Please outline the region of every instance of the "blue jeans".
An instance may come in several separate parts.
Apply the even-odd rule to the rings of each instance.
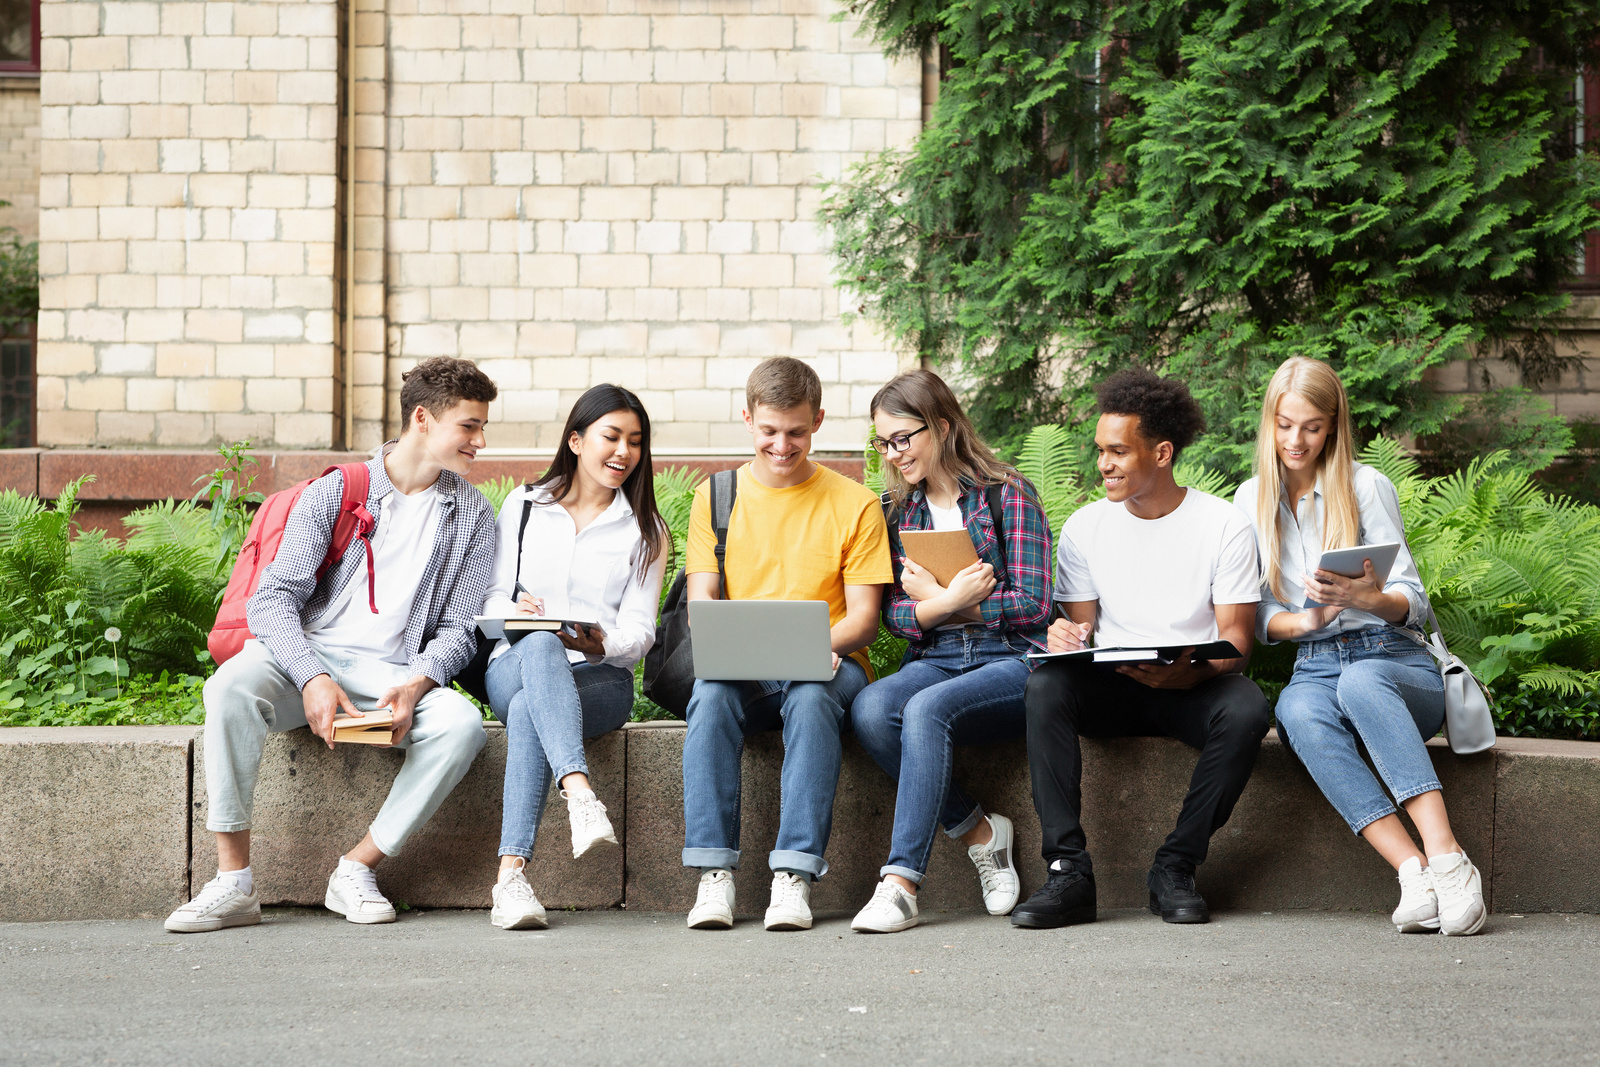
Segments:
[[[1279,697],[1275,713],[1280,730],[1325,795],[1356,834],[1371,823],[1397,811],[1360,754],[1359,740],[1397,803],[1440,788],[1424,743],[1439,731],[1445,715],[1443,683],[1436,661],[1421,646],[1390,627],[1373,627],[1331,639],[1303,643],[1298,650],[1293,676]]]
[[[617,729],[630,718],[633,700],[632,672],[613,665],[570,664],[566,649],[551,632],[536,632],[522,639],[491,663],[485,680],[493,714],[506,726],[508,751],[503,793],[502,837],[499,854],[530,858],[551,783],[573,772],[588,773],[582,741]]]
[[[985,813],[951,781],[954,743],[995,742],[1024,736],[1026,727],[1024,694],[1030,671],[1022,653],[980,626],[967,626],[957,630],[938,631],[922,656],[907,660],[899,671],[866,687],[851,710],[854,729],[864,748],[898,786],[889,860],[879,875],[896,874],[920,885],[926,871],[937,822],[952,839],[971,831]]]
[[[688,707],[683,762],[685,817],[684,866],[703,868],[737,868],[740,856],[739,845],[742,753],[745,735],[781,728],[783,735],[784,759],[781,774],[780,823],[775,849],[769,856],[769,867],[819,878],[828,870],[823,855],[830,834],[835,793],[841,764],[841,728],[853,700],[867,684],[866,672],[856,661],[844,657],[834,678],[827,682],[696,681]]]

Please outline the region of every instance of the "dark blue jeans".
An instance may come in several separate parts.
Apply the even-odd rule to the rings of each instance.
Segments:
[[[959,837],[976,826],[984,811],[951,782],[954,743],[995,742],[1024,736],[1026,728],[1024,693],[1029,674],[1026,658],[1000,637],[977,625],[937,632],[931,646],[920,657],[908,660],[898,672],[868,685],[851,709],[855,733],[871,756],[898,786],[890,856],[880,875],[896,874],[920,885],[926,870],[938,823],[950,837]]]
[[[842,757],[840,732],[851,703],[868,682],[863,667],[845,657],[831,682],[696,681],[688,708],[683,768],[686,837],[683,858],[684,866],[736,868],[740,859],[739,844],[742,752],[747,734],[782,729],[784,758],[781,776],[780,827],[769,865],[773,870],[797,871],[818,879],[828,870],[823,855],[830,834],[834,800]]]

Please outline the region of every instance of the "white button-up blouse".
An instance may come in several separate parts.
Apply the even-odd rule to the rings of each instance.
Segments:
[[[660,593],[671,539],[665,540],[664,550],[641,577],[637,562],[646,548],[631,507],[622,491],[617,491],[610,505],[580,533],[567,510],[552,500],[543,486],[533,489],[533,504],[522,540],[520,577],[517,572],[517,533],[529,488],[520,485],[508,495],[498,515],[495,565],[482,614],[508,616],[517,612],[513,591],[518,578],[534,597],[544,599],[546,617],[594,621],[605,631],[604,656],[587,659],[631,670],[653,646]],[[569,662],[585,662],[584,653],[568,650]],[[510,646],[502,638],[491,658],[500,656]]]
[[[1323,552],[1324,499],[1321,474],[1312,492],[1300,498],[1297,512],[1291,510],[1286,490],[1279,501],[1280,559],[1280,582],[1289,603],[1276,599],[1269,582],[1264,579],[1257,621],[1257,638],[1264,643],[1275,643],[1268,638],[1268,623],[1277,613],[1302,611],[1307,596],[1302,576],[1315,570]],[[1359,512],[1361,545],[1400,542],[1401,547],[1383,589],[1404,594],[1410,606],[1404,625],[1420,626],[1428,611],[1425,591],[1405,538],[1397,491],[1389,478],[1366,464],[1354,463],[1352,481]],[[1328,626],[1297,639],[1302,642],[1327,639],[1345,633],[1393,624],[1375,615],[1354,609],[1345,609]],[[1247,515],[1254,529],[1260,479],[1252,478],[1239,487],[1233,502]],[[1262,531],[1255,529],[1259,543]]]

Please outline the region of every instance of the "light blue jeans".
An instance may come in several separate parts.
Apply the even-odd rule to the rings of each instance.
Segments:
[[[533,632],[491,662],[485,679],[492,713],[506,726],[508,751],[503,791],[502,837],[499,854],[530,858],[551,783],[575,772],[588,774],[583,741],[619,728],[630,717],[633,700],[633,673],[613,665],[568,662],[566,647],[550,632]]]
[[[262,642],[249,639],[238,654],[219,667],[204,686],[205,724],[205,769],[209,808],[206,828],[220,833],[250,829],[254,790],[267,734],[304,727],[307,722],[299,689]],[[397,855],[411,834],[424,825],[463,776],[486,741],[481,716],[465,696],[441,686],[426,693],[415,707],[413,726],[399,746],[406,756],[385,800],[369,829],[374,842],[386,856]],[[312,648],[322,664],[359,710],[371,711],[387,689],[407,682],[411,675],[406,666],[348,653],[329,653]]]
[[[780,823],[775,850],[769,855],[769,867],[818,879],[828,870],[823,854],[830,835],[834,800],[842,759],[840,732],[853,699],[867,684],[866,672],[856,661],[844,657],[834,678],[827,682],[696,681],[688,707],[683,762],[685,817],[684,866],[702,868],[737,868],[740,856],[739,845],[742,753],[745,735],[782,728],[784,757],[781,775]]]
[[[908,659],[898,672],[872,683],[857,698],[851,712],[857,738],[898,787],[890,855],[879,875],[895,874],[920,885],[926,871],[937,822],[952,839],[971,831],[985,813],[951,781],[954,743],[995,742],[1024,736],[1026,728],[1024,694],[1030,671],[1022,652],[978,625],[936,632],[931,646],[918,658]]]
[[[1355,833],[1397,810],[1360,753],[1358,740],[1398,803],[1440,788],[1424,743],[1439,731],[1445,715],[1443,683],[1436,661],[1420,645],[1390,627],[1373,627],[1330,639],[1303,643],[1298,650],[1293,677],[1278,698],[1275,714],[1281,732],[1326,796]]]

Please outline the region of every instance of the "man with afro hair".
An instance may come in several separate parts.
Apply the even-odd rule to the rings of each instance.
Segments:
[[[1059,616],[1048,630],[1051,653],[1101,647],[1182,649],[1170,662],[1087,663],[1046,660],[1032,675],[1026,689],[1027,740],[1034,801],[1040,819],[1048,882],[1011,914],[1013,925],[1040,928],[1092,921],[1096,914],[1095,881],[1081,818],[1081,736],[1164,736],[1177,738],[1200,752],[1176,825],[1156,854],[1147,876],[1150,909],[1169,923],[1207,923],[1210,911],[1194,884],[1195,869],[1206,857],[1210,837],[1226,822],[1249,777],[1269,720],[1266,699],[1244,675],[1260,596],[1255,535],[1245,516],[1223,499],[1176,484],[1172,470],[1179,455],[1206,426],[1202,412],[1182,381],[1135,368],[1116,373],[1100,386],[1095,443],[1107,498],[1082,507],[1068,519],[1060,535],[1054,593]],[[1193,648],[1221,638],[1245,654],[1227,660],[1194,660]]]

